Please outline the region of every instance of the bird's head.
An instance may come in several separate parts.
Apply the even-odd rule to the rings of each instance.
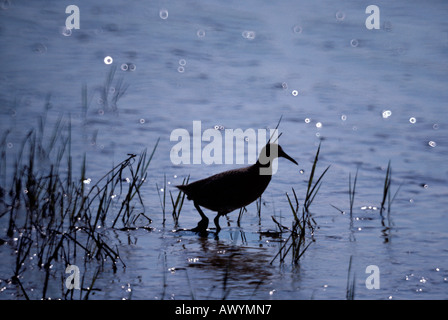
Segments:
[[[268,169],[264,174],[272,174],[272,164],[275,159],[281,157],[285,158],[294,163],[298,165],[297,161],[295,160],[285,152],[281,146],[276,143],[268,143],[262,150],[259,157],[257,162],[261,168],[259,169]],[[263,170],[259,173],[263,174]]]

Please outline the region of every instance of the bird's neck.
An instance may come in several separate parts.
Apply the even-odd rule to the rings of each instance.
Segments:
[[[269,163],[263,164],[258,160],[257,161],[252,167],[253,167],[253,170],[257,170],[256,171],[259,175],[263,175],[271,177],[272,175],[272,161],[267,162]]]

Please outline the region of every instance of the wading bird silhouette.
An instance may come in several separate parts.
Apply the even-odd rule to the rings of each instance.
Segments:
[[[260,197],[267,187],[271,180],[272,176],[272,165],[275,158],[281,157],[285,158],[298,165],[296,161],[283,151],[282,147],[275,143],[268,142],[262,150],[256,163],[247,167],[222,172],[204,179],[199,180],[186,185],[181,185],[175,186],[187,195],[187,199],[192,200],[201,217],[201,219],[196,227],[189,230],[196,232],[205,232],[208,227],[209,220],[200,207],[203,207],[217,212],[214,222],[216,227],[216,233],[220,232],[219,218],[237,209],[248,205]]]

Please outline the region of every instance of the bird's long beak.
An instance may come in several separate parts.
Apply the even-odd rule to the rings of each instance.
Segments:
[[[281,148],[279,151],[279,155],[277,156],[282,157],[283,157],[296,164],[297,165],[298,165],[297,161],[296,161],[282,150]]]

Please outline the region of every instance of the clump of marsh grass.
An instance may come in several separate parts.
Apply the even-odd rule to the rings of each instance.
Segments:
[[[288,228],[281,225],[272,217],[279,227],[281,231],[287,230],[291,233],[271,262],[272,263],[278,256],[281,263],[284,262],[289,252],[292,252],[292,262],[297,263],[314,240],[313,237],[317,224],[310,211],[310,207],[314,200],[322,184],[322,179],[331,166],[328,166],[317,178],[316,169],[319,157],[320,149],[320,144],[319,146],[314,159],[313,164],[309,178],[303,206],[300,215],[299,201],[294,188],[292,188],[293,200],[287,193],[286,196],[292,213],[294,218],[292,228]],[[309,237],[306,236],[309,232]]]
[[[389,160],[386,170],[386,174],[383,185],[382,190],[382,196],[381,201],[379,207],[374,206],[362,207],[361,209],[366,208],[376,210],[379,208],[379,211],[381,219],[381,224],[383,228],[383,234],[387,243],[389,237],[388,232],[391,226],[391,221],[390,216],[392,204],[396,198],[401,187],[400,185],[392,196],[392,170],[391,163]],[[357,182],[358,176],[358,168],[357,170],[352,184],[352,177],[350,172],[349,177],[349,188],[348,192],[349,196],[350,227],[350,230],[354,231],[353,224],[353,214],[354,202],[356,191]],[[337,210],[344,215],[345,212],[333,205],[330,205]]]
[[[85,274],[82,279],[86,286],[80,290],[80,298],[87,299],[91,293],[96,279],[107,263],[115,273],[119,264],[126,267],[119,254],[118,247],[111,242],[108,236],[108,230],[113,229],[125,230],[136,228],[137,219],[143,217],[147,222],[146,227],[151,223],[151,219],[145,215],[143,202],[140,190],[147,177],[147,171],[159,141],[155,145],[152,152],[148,154],[146,149],[139,154],[128,154],[126,158],[94,182],[87,175],[87,157],[84,153],[78,173],[74,170],[72,148],[72,121],[59,116],[50,132],[46,132],[46,123],[49,99],[48,95],[44,114],[38,120],[38,127],[27,132],[13,159],[8,159],[4,144],[0,148],[0,223],[6,222],[6,237],[16,253],[16,262],[13,268],[10,283],[16,284],[24,299],[46,298],[58,271],[63,272],[66,265],[83,264],[85,268],[91,265],[96,267],[90,281]],[[31,268],[42,270],[42,285],[36,286],[42,290],[27,291],[23,281]],[[5,131],[0,140],[5,143],[10,131]],[[8,163],[13,163],[11,172],[7,176],[6,167]],[[73,293],[67,292],[60,297],[73,298]]]
[[[180,214],[182,209],[186,194],[179,190],[176,196],[174,196],[170,189],[169,193],[172,207],[172,211],[171,213],[175,227],[179,226],[178,225]],[[163,188],[159,188],[158,184],[156,183],[157,192],[158,194],[163,216],[163,225],[165,226],[166,217],[165,216],[167,207],[166,204],[167,185],[166,180],[166,175],[164,175],[164,181]],[[188,184],[190,176],[186,176],[182,181],[182,185]],[[162,191],[163,197],[161,194]]]

